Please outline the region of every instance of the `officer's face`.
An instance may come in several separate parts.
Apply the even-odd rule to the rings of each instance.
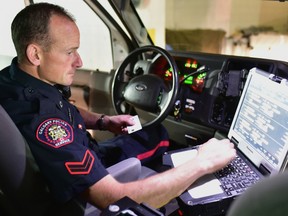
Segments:
[[[54,15],[51,19],[50,28],[50,35],[52,39],[52,43],[49,50],[45,51],[42,49],[40,57],[41,58],[39,67],[38,68],[38,74],[40,79],[51,84],[71,85],[76,69],[82,66],[82,61],[77,50],[79,48],[80,40],[80,34],[78,28],[75,23],[65,18],[58,16]]]

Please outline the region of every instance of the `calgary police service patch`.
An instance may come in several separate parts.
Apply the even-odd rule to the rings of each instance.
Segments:
[[[36,132],[36,136],[38,140],[54,148],[59,148],[65,145],[72,143],[74,138],[73,130],[70,124],[60,119],[48,119],[42,122],[39,126]]]

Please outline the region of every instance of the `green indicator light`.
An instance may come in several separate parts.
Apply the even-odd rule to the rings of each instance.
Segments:
[[[190,66],[193,68],[197,68],[198,66],[198,64],[196,63],[194,63]]]
[[[185,81],[184,79],[184,83],[190,85],[194,84],[193,83],[193,76],[191,76],[186,79],[185,79],[186,78],[187,76],[188,75],[184,75],[184,76]]]
[[[206,76],[206,72],[202,73],[201,73],[196,77],[199,79],[204,79]]]

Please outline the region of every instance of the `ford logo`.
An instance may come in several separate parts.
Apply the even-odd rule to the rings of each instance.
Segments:
[[[136,90],[139,91],[143,91],[147,89],[147,86],[143,84],[137,84],[135,87]]]

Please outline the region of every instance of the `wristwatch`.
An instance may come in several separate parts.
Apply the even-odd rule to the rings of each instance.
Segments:
[[[98,119],[96,124],[98,129],[101,130],[106,130],[104,123],[104,120],[105,114],[102,114],[99,119]]]

